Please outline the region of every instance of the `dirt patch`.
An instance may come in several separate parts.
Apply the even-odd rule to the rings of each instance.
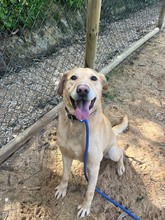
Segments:
[[[108,97],[104,99],[105,112],[113,124],[119,122],[126,112],[129,117],[129,130],[118,137],[118,141],[125,152],[125,158],[126,172],[124,176],[120,177],[116,175],[116,168],[114,162],[107,160],[102,160],[98,183],[98,187],[110,197],[127,208],[143,220],[165,220],[164,202],[165,190],[165,174],[164,153],[165,141],[164,137],[165,123],[165,64],[164,60],[165,56],[165,33],[163,32],[149,42],[137,53],[127,60],[123,65],[108,76],[112,94],[111,98],[112,102]],[[5,163],[0,168],[0,219],[7,220],[38,220],[36,219],[51,220],[78,219],[76,216],[76,206],[81,202],[86,189],[86,182],[83,176],[83,165],[75,161],[72,168],[67,195],[64,199],[57,201],[54,196],[55,188],[60,181],[62,173],[62,167],[61,156],[56,144],[56,133],[57,121],[55,120],[43,129],[21,149],[17,152]],[[91,211],[91,215],[85,219],[92,220],[117,220],[122,211],[95,193]],[[123,219],[132,219],[128,216]]]

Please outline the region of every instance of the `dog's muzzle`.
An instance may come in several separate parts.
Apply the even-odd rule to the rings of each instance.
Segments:
[[[84,120],[88,119],[88,118],[90,114],[90,109],[92,109],[96,100],[96,98],[90,90],[89,86],[85,84],[81,84],[76,87],[76,92],[75,94],[70,96],[70,98],[72,105],[75,110],[75,115],[78,120]]]

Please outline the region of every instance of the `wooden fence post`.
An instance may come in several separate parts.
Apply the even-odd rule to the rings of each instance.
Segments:
[[[97,43],[99,28],[100,14],[101,10],[101,6],[102,0],[88,0],[87,16],[86,33],[86,43],[85,62],[85,67],[88,67],[94,69],[95,67],[96,52],[97,48]]]
[[[165,20],[164,22],[165,16],[165,0],[163,0],[163,2],[160,13],[158,21],[158,26],[160,29],[161,31],[163,28],[164,24]]]

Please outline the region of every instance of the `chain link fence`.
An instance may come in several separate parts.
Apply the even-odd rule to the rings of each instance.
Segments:
[[[141,38],[152,30],[156,27],[158,20],[159,15],[162,1],[148,0],[150,1],[137,0],[139,1],[133,0],[126,0],[122,1],[118,0],[111,2],[107,0],[103,0],[102,5],[101,18],[99,36],[96,65],[99,70],[101,69],[115,59],[115,57],[122,53],[125,49],[129,47],[135,42]]]
[[[47,112],[59,103],[60,99],[56,94],[56,90],[59,79],[61,73],[76,66],[84,66],[85,46],[85,28],[86,20],[87,2],[83,0],[38,0],[12,1],[1,0],[0,3],[0,148],[36,121]],[[118,0],[114,1],[102,0],[102,6],[96,63],[96,67],[99,71],[133,43],[152,30],[157,24],[162,1],[154,0]]]

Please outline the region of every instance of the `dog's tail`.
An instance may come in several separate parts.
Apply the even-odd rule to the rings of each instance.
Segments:
[[[121,133],[126,129],[127,129],[128,125],[128,117],[129,116],[125,115],[122,121],[119,125],[117,125],[112,128],[115,134],[117,135]]]

